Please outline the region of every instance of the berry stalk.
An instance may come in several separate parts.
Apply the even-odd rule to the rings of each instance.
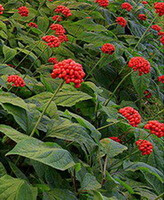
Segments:
[[[30,135],[31,138],[34,134],[43,116],[47,110],[49,106],[54,99],[57,94],[62,87],[64,83],[64,81],[62,81],[59,85],[58,87],[51,98],[50,99],[45,107],[42,112],[39,118],[38,119],[38,120],[35,125]]]

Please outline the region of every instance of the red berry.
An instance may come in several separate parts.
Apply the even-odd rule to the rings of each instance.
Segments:
[[[109,5],[109,1],[107,0],[96,0],[94,1],[100,5],[98,6],[107,7]]]
[[[128,64],[128,66],[134,70],[134,71],[138,71],[140,76],[141,75],[151,72],[150,71],[151,67],[149,62],[147,60],[142,57],[134,57],[132,58],[131,58]]]
[[[139,150],[142,152],[142,155],[148,155],[152,153],[153,146],[152,143],[146,140],[143,140],[139,139],[141,140],[136,141],[136,145],[137,145]]]
[[[18,13],[23,17],[27,17],[29,13],[29,9],[25,6],[20,7],[18,9]]]
[[[55,79],[56,78],[60,78],[64,79],[66,83],[68,83],[73,82],[75,87],[78,88],[82,85],[80,84],[84,81],[83,79],[85,75],[81,64],[75,62],[75,61],[71,59],[67,59],[62,61],[54,65],[54,68],[52,74],[51,72],[51,77]]]
[[[158,137],[163,137],[164,135],[164,123],[161,123],[155,120],[151,120],[153,121],[149,121],[144,127],[145,129],[149,129],[150,131],[150,133],[154,134]]]
[[[150,27],[154,30],[158,31],[158,32],[163,29],[158,25],[153,25]]]
[[[164,14],[164,3],[162,2],[157,2],[155,3],[154,4],[155,12],[158,13],[159,16],[163,16]]]
[[[138,17],[139,19],[144,21],[144,20],[148,19],[147,18],[145,14],[139,14]]]
[[[7,82],[11,83],[10,82],[14,83],[12,85],[12,86],[19,87],[24,87],[26,85],[24,81],[20,76],[16,75],[10,75],[9,77],[8,75]]]
[[[2,5],[0,3],[0,14],[3,14],[4,9]]]
[[[131,107],[123,107],[125,108],[121,108],[118,112],[120,113],[128,120],[129,124],[133,126],[133,127],[137,127],[138,125],[141,121],[141,117],[138,111]]]
[[[122,141],[117,137],[108,137],[111,139],[117,142],[122,143]]]
[[[123,27],[125,27],[127,24],[127,22],[125,18],[121,17],[117,17],[116,20],[117,23]]]
[[[164,75],[160,76],[159,75],[158,80],[159,82],[164,83]]]
[[[127,11],[131,11],[133,9],[132,5],[126,2],[124,3],[122,3],[121,6],[122,9],[126,9]]]
[[[102,52],[107,54],[112,55],[113,54],[115,50],[115,46],[113,44],[107,43],[103,45],[101,49]]]
[[[57,13],[61,13],[66,17],[68,17],[72,15],[71,11],[70,10],[70,9],[65,6],[59,5],[60,6],[56,6],[58,7],[53,11]]]
[[[27,24],[29,25],[27,26],[31,27],[38,28],[38,25],[35,23],[31,22]]]

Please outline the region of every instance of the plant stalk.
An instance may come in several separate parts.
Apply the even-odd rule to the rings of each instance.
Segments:
[[[54,99],[57,94],[62,87],[64,83],[64,82],[65,81],[61,82],[56,90],[53,95],[50,99],[45,107],[42,112],[39,118],[38,119],[38,120],[33,129],[30,135],[31,138],[34,134],[43,116],[47,110],[49,106]]]
[[[120,86],[124,81],[127,77],[133,73],[133,71],[132,71],[129,73],[122,79],[113,92],[110,98],[104,102],[104,106],[106,106],[110,101]]]

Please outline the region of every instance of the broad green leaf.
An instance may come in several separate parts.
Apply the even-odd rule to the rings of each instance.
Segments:
[[[56,188],[51,191],[47,192],[44,193],[43,200],[48,200],[46,199],[51,200],[77,200],[76,196],[70,191],[66,189],[62,189]]]
[[[72,117],[77,120],[78,123],[82,126],[89,130],[90,130],[91,133],[90,134],[92,138],[96,141],[100,139],[101,135],[101,133],[89,122],[80,116],[70,112],[68,110],[63,113],[65,114]]]
[[[1,162],[0,163],[0,177],[4,176],[6,173],[7,173],[5,168]]]
[[[0,199],[3,200],[36,200],[37,195],[37,191],[36,188],[31,187],[26,181],[20,179],[14,178],[13,178],[10,176],[6,175],[0,178]]]
[[[105,139],[100,140],[100,142],[102,146],[102,151],[110,157],[108,158],[112,158],[116,156],[126,150],[127,150],[127,147],[123,145],[108,138],[103,138]]]
[[[24,102],[24,100],[11,93],[7,92],[0,92],[0,104],[4,104],[6,103],[14,105],[22,108],[26,110],[28,110],[27,104]]]
[[[94,191],[94,196],[93,200],[119,200],[115,197],[107,197],[103,196],[100,192]]]
[[[70,107],[76,104],[77,102],[90,99],[93,98],[85,93],[78,91],[62,91],[64,92],[59,92],[54,99],[55,103],[58,105],[63,106]],[[27,99],[31,101],[31,100],[40,99],[44,100],[45,103],[51,98],[53,94],[49,92],[44,92]]]
[[[47,137],[54,137],[59,138],[64,140],[76,142],[80,144],[83,150],[84,149],[85,151],[85,147],[87,148],[89,152],[93,150],[96,146],[96,144],[92,138],[90,136],[88,132],[85,128],[80,125],[76,123],[72,123],[71,121],[66,119],[62,119],[60,118],[59,120],[55,120],[53,124],[49,128],[48,132],[47,133]]]
[[[41,31],[46,32],[49,26],[49,20],[46,16],[42,17],[43,16],[38,16],[37,19],[37,23],[38,27]]]
[[[162,182],[164,182],[164,177],[161,171],[160,171],[154,167],[151,166],[145,163],[141,162],[130,162],[126,167],[125,165],[126,171],[130,171],[134,172],[138,170],[141,170],[143,172],[147,172],[151,174],[152,175],[156,176],[158,179],[159,180]]]
[[[81,182],[81,186],[80,190],[83,191],[97,190],[97,189],[101,188],[101,184],[96,180],[95,176],[91,175],[93,174],[87,173],[86,173]]]
[[[5,110],[14,117],[15,120],[24,131],[29,135],[32,131],[38,119],[41,114],[38,110],[34,109],[37,107],[33,106],[27,110],[21,109],[23,108],[16,106],[11,105],[13,104],[3,104],[2,106],[4,110]],[[47,131],[47,127],[46,126],[51,123],[49,118],[48,117],[44,115],[41,120],[37,128],[37,129],[41,130],[45,132]]]
[[[135,194],[137,194],[141,196],[142,197],[144,197],[148,200],[155,200],[157,197],[157,195],[149,190],[142,188],[138,187],[140,188],[136,188],[135,191],[134,195]],[[157,199],[160,200],[162,200],[162,198]]]
[[[124,181],[123,181],[117,177],[118,178],[113,178],[118,182],[119,182],[120,185],[127,189],[130,194],[134,194],[133,188]]]
[[[140,97],[144,96],[144,92],[147,88],[148,89],[150,81],[150,72],[149,74],[145,74],[140,76],[139,77],[138,72],[135,72],[131,74],[131,78],[135,89],[136,91],[139,95],[139,97]]]
[[[0,124],[0,132],[1,132],[11,139],[12,140],[16,142],[17,143],[21,141],[29,138],[30,137],[20,132],[9,126],[2,124]]]
[[[5,62],[7,63],[8,62],[14,58],[17,52],[18,51],[5,45],[3,47],[4,61]]]
[[[14,75],[17,74],[15,75],[20,75],[20,72],[13,68],[7,65],[3,64],[1,64],[0,67],[0,74],[7,75],[12,75],[10,74]]]
[[[27,181],[28,182],[29,182],[27,177],[25,175],[14,163],[10,162],[9,163],[10,167],[12,171],[15,175],[16,177]]]
[[[32,138],[26,140],[24,140],[18,143],[17,144],[11,151],[6,154],[9,155],[18,155],[37,161],[43,163],[56,169],[62,170],[62,171],[67,169],[71,167],[75,164],[69,152],[68,151],[63,149],[58,145],[54,143],[48,144],[36,139]]]

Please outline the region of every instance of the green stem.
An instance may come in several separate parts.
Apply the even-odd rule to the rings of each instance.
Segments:
[[[97,66],[102,60],[105,56],[106,55],[102,56],[99,60],[93,67],[90,72],[89,72],[85,78],[85,81],[87,79],[92,72],[93,70],[94,72],[94,70]]]
[[[113,92],[110,98],[104,102],[104,106],[108,105],[108,104],[116,92],[120,86],[124,81],[127,77],[133,73],[133,71],[132,71],[129,73],[122,79]]]
[[[152,25],[156,19],[158,15],[157,14],[155,18],[154,16],[154,18],[150,24],[141,37],[134,48],[133,51],[137,48],[141,41],[144,37],[149,29]]]
[[[110,167],[112,167],[127,159],[128,158],[129,158],[133,155],[139,152],[139,149],[135,150],[136,148],[138,147],[134,148],[134,150],[132,153],[126,156],[122,159],[117,162],[112,166]],[[150,132],[150,134],[146,136],[143,140],[146,140],[151,134]],[[115,169],[114,167],[112,170]],[[142,144],[142,143],[143,142],[139,143]]]
[[[161,194],[157,197],[153,200],[158,200],[163,197],[164,197],[164,193]]]
[[[38,120],[35,125],[30,135],[31,138],[34,134],[43,116],[47,110],[49,106],[54,99],[57,94],[62,87],[64,83],[64,81],[62,81],[59,85],[58,87],[51,98],[50,99],[45,107],[42,112],[39,118],[38,119]]]
[[[106,178],[106,172],[108,160],[108,156],[107,155],[105,156],[104,167],[102,176],[103,178],[102,179],[101,186],[103,186],[105,182]]]
[[[101,127],[97,128],[98,132],[99,131],[106,128],[118,123],[124,120],[119,120],[121,121],[114,122]]]

